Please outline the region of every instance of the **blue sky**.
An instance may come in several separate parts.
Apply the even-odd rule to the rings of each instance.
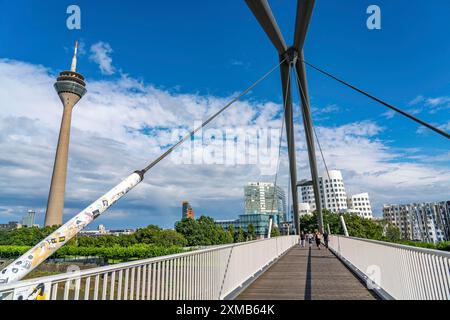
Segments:
[[[136,82],[176,97],[187,95],[199,98],[214,97],[219,101],[246,87],[275,64],[277,59],[274,49],[243,1],[145,1],[131,0],[124,3],[120,1],[0,1],[1,17],[0,27],[0,58],[22,62],[32,66],[45,66],[47,75],[52,75],[69,66],[72,47],[75,39],[83,43],[84,49],[79,59],[79,69],[92,84],[119,83],[125,76]],[[450,75],[450,43],[446,36],[449,32],[450,3],[444,0],[420,1],[364,1],[360,0],[334,1],[317,1],[305,48],[305,59],[400,107],[411,111],[423,119],[450,131]],[[450,167],[449,142],[436,134],[418,129],[416,124],[397,115],[393,117],[383,107],[308,69],[309,84],[315,122],[325,134],[334,128],[346,128],[350,124],[371,122],[377,126],[376,133],[364,137],[371,145],[390,152],[383,161],[394,167],[399,163],[420,167],[431,175],[447,173]],[[110,226],[141,225],[157,223],[170,227],[178,214],[179,203],[155,206],[141,198],[128,200],[117,209],[124,213],[115,219],[104,221]],[[186,191],[186,196],[193,200],[199,211],[221,218],[231,218],[241,213],[241,204],[230,203],[235,195],[219,200]],[[296,1],[271,1],[272,8],[288,44],[292,42],[295,18]],[[45,192],[28,198],[12,191],[0,195],[0,206],[4,208],[45,207]],[[258,103],[281,102],[279,74],[275,75],[252,92],[250,100]],[[449,192],[440,186],[450,183],[444,176],[443,180],[427,182],[422,189],[416,188],[413,192],[423,196],[423,201],[448,200]],[[104,74],[92,57],[92,46],[98,43],[106,44],[111,50],[113,73]],[[82,30],[70,31],[65,27],[66,7],[71,4],[80,5],[82,13]],[[367,30],[366,25],[366,8],[373,3],[379,5],[382,11],[382,30]],[[399,190],[395,199],[378,197],[378,184],[374,189],[372,197],[379,214],[381,204],[389,200],[399,202],[409,201],[410,189]],[[387,168],[370,172],[349,172],[348,183],[369,177],[373,179]],[[68,217],[90,201],[87,197],[68,199]],[[21,215],[15,210],[3,215],[0,208],[0,223]],[[334,165],[333,139],[324,146],[329,145],[329,161]],[[79,169],[87,174],[89,168],[83,168],[83,156],[74,160]],[[2,118],[12,117],[6,105],[2,105]],[[35,181],[47,190],[48,181],[41,178]],[[132,215],[133,208],[153,214]],[[128,171],[142,164],[127,163]],[[397,176],[408,177],[409,168]],[[5,174],[3,181],[9,185],[13,184]],[[308,173],[299,163],[301,176]],[[197,172],[213,175],[208,168]],[[412,175],[411,180],[424,180],[420,176]],[[45,108],[59,108],[56,96],[55,104]],[[37,118],[41,112],[36,111],[29,119]],[[22,157],[19,150],[11,157]],[[216,210],[226,202],[225,210]],[[434,187],[442,191],[436,195]],[[160,182],[172,185],[173,181]],[[255,115],[262,115],[259,108]],[[78,141],[74,132],[74,144]],[[78,114],[84,105],[80,104]]]

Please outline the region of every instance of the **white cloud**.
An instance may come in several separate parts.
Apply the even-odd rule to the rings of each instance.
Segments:
[[[391,119],[395,116],[395,112],[392,110],[390,110],[386,112],[381,115],[383,116],[387,119]]]
[[[411,106],[416,106],[416,107],[408,111],[413,114],[419,114],[424,111],[428,112],[430,114],[435,114],[441,111],[450,109],[450,96],[430,97],[424,97],[423,95],[419,95],[408,104]]]
[[[416,105],[425,101],[425,97],[422,95],[418,95],[418,96],[414,98],[414,99],[409,102],[409,105],[412,106]]]
[[[338,105],[334,104],[331,104],[324,107],[312,107],[311,110],[314,116],[324,115],[325,114],[336,113],[340,111],[341,111],[341,109]]]
[[[205,119],[224,105],[230,97],[201,96],[193,94],[179,94],[161,90],[123,74],[119,79],[104,81],[89,81],[87,94],[74,109],[72,128],[65,214],[71,216],[109,189],[133,171],[143,167],[162,153],[166,146],[174,143],[171,131],[177,128],[192,129],[195,120]],[[5,107],[0,110],[0,220],[10,220],[13,211],[18,216],[29,208],[45,210],[62,110],[60,102],[52,87],[55,77],[46,68],[12,60],[0,59],[0,100]],[[347,188],[353,193],[368,191],[378,212],[383,203],[425,200],[446,200],[448,196],[449,170],[432,162],[414,162],[406,157],[411,151],[392,149],[377,137],[384,129],[370,120],[333,127],[318,127],[317,130],[329,167],[343,170]],[[148,174],[143,183],[112,209],[108,219],[108,213],[98,221],[124,226],[140,226],[154,223],[169,227],[179,218],[181,201],[190,200],[198,214],[207,214],[217,218],[235,217],[243,211],[243,186],[249,181],[262,180],[273,181],[273,176],[263,177],[257,165],[176,165],[168,158]],[[271,102],[246,101],[239,102],[216,120],[209,128],[223,129],[232,126],[247,128],[280,127],[281,105]],[[303,130],[297,125],[296,132],[299,178],[309,178],[309,173]],[[286,153],[284,148],[278,183],[287,189],[288,182]]]
[[[97,42],[91,46],[90,51],[91,51],[90,60],[98,64],[102,74],[111,75],[115,73],[115,69],[112,64],[112,60],[111,55],[113,51],[109,43],[101,42]]]

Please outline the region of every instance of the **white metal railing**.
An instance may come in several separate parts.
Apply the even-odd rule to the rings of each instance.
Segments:
[[[369,286],[375,289],[380,289],[395,299],[406,300],[450,300],[450,253],[446,252],[371,240],[340,236],[330,236],[329,246],[339,257],[348,262],[367,278]]]
[[[17,282],[5,285],[0,285],[0,300],[40,299],[53,300],[185,300],[212,299],[224,299],[257,273],[292,247],[298,242],[298,236],[285,236],[274,238],[221,246],[178,254],[124,263],[69,273]]]

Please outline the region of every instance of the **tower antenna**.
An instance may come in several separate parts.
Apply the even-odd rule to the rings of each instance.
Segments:
[[[71,70],[72,72],[76,72],[77,62],[77,57],[78,45],[78,41],[76,41],[75,44],[74,55],[72,61]]]

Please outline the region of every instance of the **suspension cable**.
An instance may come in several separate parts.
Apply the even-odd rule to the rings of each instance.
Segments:
[[[286,58],[278,64],[260,78],[244,91],[234,98],[221,109],[204,122],[198,127],[192,131],[170,148],[159,157],[142,170],[140,171],[143,175],[155,166],[169,155],[177,148],[193,136],[199,131],[206,126],[212,121],[229,107],[239,100],[270,75],[277,69],[278,69],[280,65],[286,61]]]
[[[304,63],[319,72],[331,78],[352,89],[379,103],[385,106],[422,125],[449,139],[450,139],[450,134],[412,115],[384,101],[356,87],[343,80],[342,80],[323,70],[303,60]]]

